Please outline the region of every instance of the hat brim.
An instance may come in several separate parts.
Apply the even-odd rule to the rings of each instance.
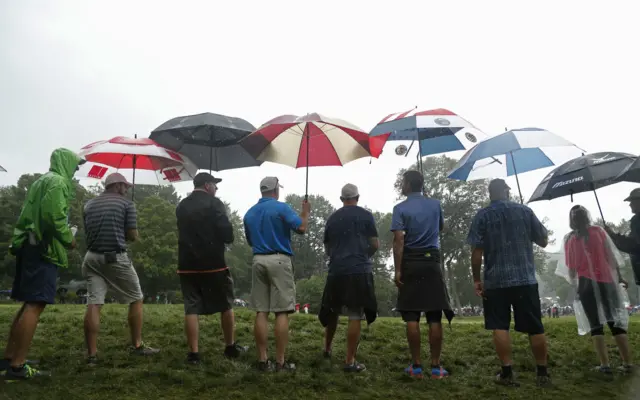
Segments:
[[[634,195],[628,197],[623,201],[629,202],[633,200],[637,200],[640,199],[640,196]]]
[[[213,183],[217,184],[218,183],[222,182],[222,179],[220,178],[214,178],[213,181]]]

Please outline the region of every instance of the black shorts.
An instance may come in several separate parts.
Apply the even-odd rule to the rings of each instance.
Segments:
[[[620,328],[616,328],[614,325],[615,318],[612,311],[624,307],[622,300],[618,294],[616,283],[597,282],[581,276],[578,283],[578,296],[583,308],[591,329],[592,336],[603,335],[604,324],[600,317],[599,308],[599,301],[606,321],[614,335],[624,334],[627,332]]]
[[[425,314],[427,324],[431,324],[435,323],[440,324],[442,320],[442,316],[443,312],[441,311],[426,311]],[[422,312],[414,311],[405,311],[401,313],[403,321],[408,322],[419,322]]]
[[[233,281],[229,269],[218,272],[189,273],[179,274],[180,278],[181,290],[183,295],[185,315],[208,315],[226,311],[232,309],[234,300]]]
[[[11,294],[11,298],[17,301],[29,303],[30,302],[37,303],[54,304],[56,293],[57,274],[58,266],[43,259],[38,248],[25,244],[17,256],[16,261],[16,271]]]
[[[485,321],[485,328],[488,330],[509,330],[511,321],[511,306],[513,310],[516,331],[531,335],[544,334],[544,328],[542,321],[541,306],[537,284],[529,285],[485,290],[483,302]]]

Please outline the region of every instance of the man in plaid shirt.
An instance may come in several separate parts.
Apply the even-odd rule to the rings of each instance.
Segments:
[[[530,208],[524,205],[509,201],[510,188],[503,179],[497,179],[490,182],[489,189],[491,204],[478,212],[472,223],[468,237],[468,242],[472,247],[472,269],[476,294],[483,298],[483,303],[486,329],[493,331],[494,343],[503,368],[496,378],[498,384],[510,386],[519,386],[513,376],[511,354],[511,342],[509,333],[512,307],[514,316],[516,331],[528,334],[537,366],[537,381],[539,386],[548,386],[551,382],[547,370],[547,345],[542,322],[541,307],[535,271],[533,248],[533,242],[544,248],[548,243],[548,232]],[[479,275],[484,257],[484,281]]]

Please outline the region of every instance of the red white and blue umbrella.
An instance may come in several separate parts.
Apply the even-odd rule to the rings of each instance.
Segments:
[[[449,110],[441,108],[432,110],[420,111],[414,109],[406,112],[390,114],[381,120],[370,132],[372,148],[381,149],[387,141],[418,141],[419,149],[419,154],[423,156],[461,150],[467,150],[488,136],[467,120]]]

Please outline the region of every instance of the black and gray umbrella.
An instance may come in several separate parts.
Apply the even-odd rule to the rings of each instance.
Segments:
[[[528,203],[543,200],[548,200],[584,192],[593,191],[603,220],[604,219],[598,198],[595,190],[621,181],[618,177],[623,171],[637,160],[636,156],[627,153],[609,152],[601,152],[581,156],[569,161],[556,168],[544,178],[535,190]]]
[[[617,176],[615,180],[619,182],[631,182],[640,183],[640,157],[638,157],[635,162],[624,169],[621,174]]]
[[[237,143],[256,129],[244,119],[211,113],[203,113],[194,115],[177,117],[167,121],[151,132],[149,137],[163,146],[183,154],[189,158],[200,169],[208,169],[212,171],[218,171],[255,166],[260,166],[261,162],[256,160]]]

